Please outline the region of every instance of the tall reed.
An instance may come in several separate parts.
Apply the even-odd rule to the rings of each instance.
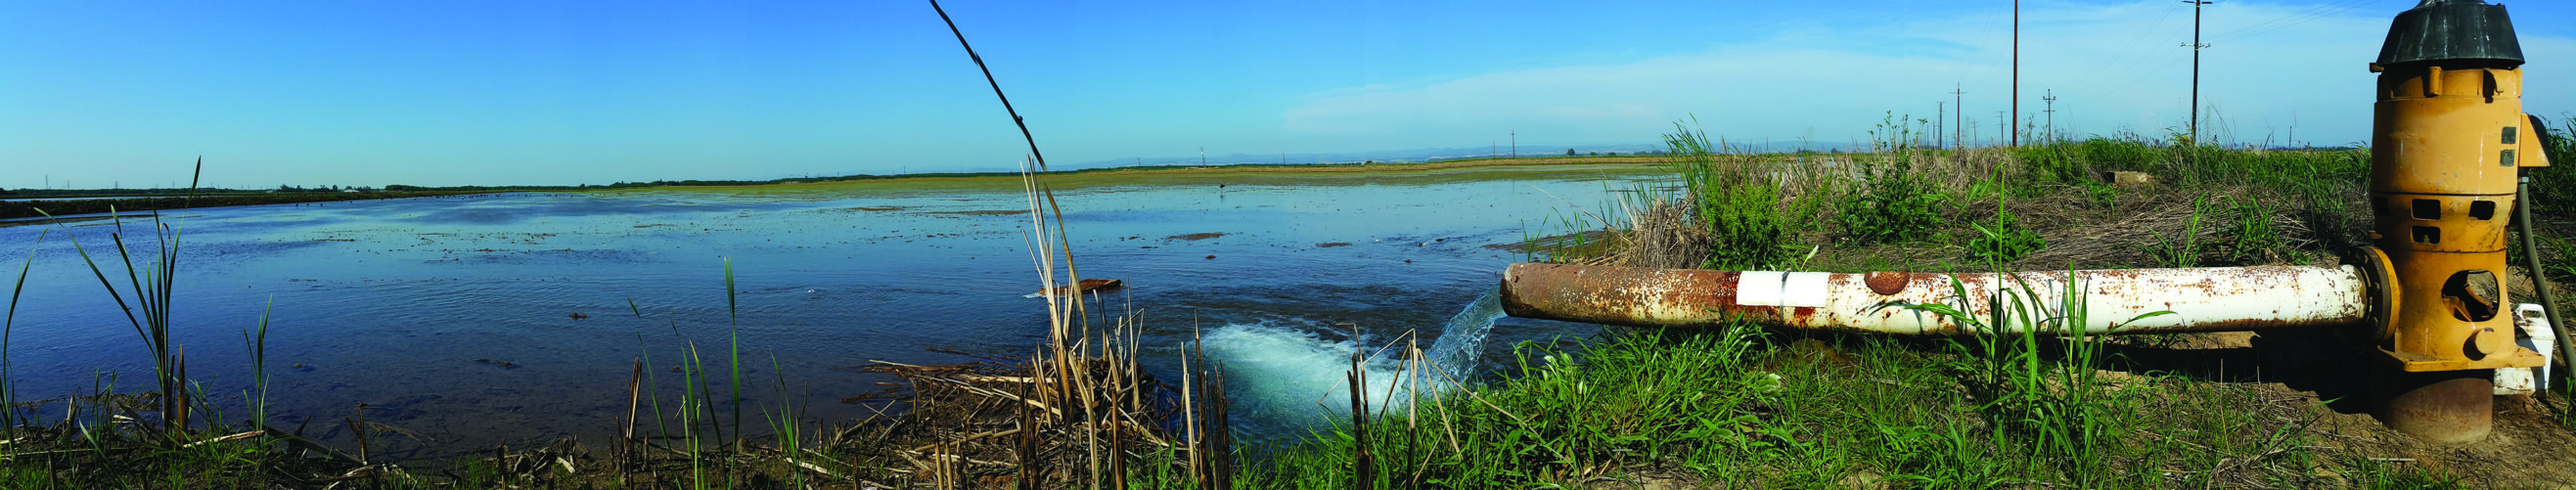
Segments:
[[[78,239],[77,235],[67,235],[76,251],[124,313],[154,360],[156,382],[161,394],[161,414],[163,425],[172,430],[184,430],[188,425],[188,399],[185,394],[184,361],[181,357],[181,347],[172,342],[170,307],[177,269],[181,228],[175,223],[164,222],[158,210],[151,211],[155,255],[151,264],[138,273],[134,257],[123,237],[125,233],[124,219],[110,206],[112,230],[110,237],[116,248],[134,298],[132,305]],[[202,173],[202,157],[199,157],[191,182],[191,200]],[[133,311],[138,307],[143,310],[139,319]]]
[[[5,315],[0,315],[0,427],[10,439],[15,439],[20,425],[17,393],[15,389],[15,380],[9,355],[14,332],[15,312],[22,298],[36,252],[51,230],[40,230],[14,283],[9,305]]]

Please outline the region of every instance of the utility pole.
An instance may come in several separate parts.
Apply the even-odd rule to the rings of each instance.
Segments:
[[[2191,119],[2188,126],[2192,145],[2198,145],[2200,141],[2197,137],[2198,109],[2198,81],[2200,65],[2200,51],[2210,45],[2201,43],[2201,11],[2203,6],[2215,2],[2202,0],[2181,0],[2194,6],[2194,35],[2193,42],[2183,46],[2193,48],[2193,70],[2191,104]]]
[[[1998,118],[1999,122],[2002,126],[1999,133],[1999,142],[2003,142],[2014,133],[2009,117],[2005,111],[1998,111]]]
[[[1511,131],[1510,135],[1511,141],[1511,155],[1513,158],[1517,158],[1517,148],[1516,129]]]
[[[1963,109],[1958,112],[1952,128],[1954,133],[1953,142],[1955,147],[1964,149],[1966,145],[1964,138],[1964,112],[1963,97],[1964,91],[1954,82],[1954,100],[1951,106]]]
[[[2057,99],[2053,95],[2053,88],[2047,92],[2043,99],[2046,103],[2046,108],[2043,112],[2047,114],[2047,121],[2046,130],[2044,138],[2049,141],[2055,141],[2053,118],[2053,101]]]
[[[1199,147],[1199,151],[1202,157],[1202,167],[1207,165],[1206,155],[1205,154],[1204,147]]]
[[[2012,78],[2009,96],[2011,100],[2008,108],[2011,113],[2018,114],[2018,105],[2019,31],[2019,6],[2020,0],[2015,0],[2013,17]],[[2018,132],[2007,129],[2009,138],[2008,146],[2018,147]]]
[[[1936,126],[1933,133],[1936,145],[1936,150],[1944,149],[1938,134],[1946,131],[1944,127],[1947,122],[1946,103],[1936,101],[1936,117],[1934,122]]]

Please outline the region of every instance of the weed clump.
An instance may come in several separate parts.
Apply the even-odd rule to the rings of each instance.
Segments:
[[[2553,166],[2526,170],[2533,196],[2535,218],[2551,221],[2564,221],[2576,219],[2576,169],[2563,168],[2576,165],[2576,130],[2576,117],[2563,117],[2555,127],[2537,127],[2545,124],[2545,119],[2535,117],[2532,121],[2536,127],[2535,134]]]
[[[1928,240],[1943,222],[1942,206],[1950,200],[1947,195],[1937,192],[1911,172],[1912,162],[1900,157],[1860,165],[1858,189],[1841,200],[1835,212],[1848,245],[1894,244]]]
[[[1722,145],[1712,143],[1704,133],[1676,123],[1676,132],[1664,136],[1668,152],[1676,157],[1676,164],[1700,229],[1708,237],[1705,258],[1689,265],[1717,269],[1736,269],[1772,267],[1785,261],[1788,226],[1780,208],[1781,190],[1780,185],[1764,174],[1756,159],[1728,153]]]
[[[1996,219],[1992,224],[1980,223],[1971,224],[1979,234],[1971,240],[1968,248],[1971,259],[1982,263],[1997,264],[2011,263],[2038,251],[2046,246],[2046,241],[2035,232],[2021,225],[2016,216],[2007,211],[1998,212]]]

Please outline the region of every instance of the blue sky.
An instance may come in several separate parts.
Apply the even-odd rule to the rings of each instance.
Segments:
[[[926,2],[46,2],[0,1],[0,188],[150,186],[185,180],[190,160],[205,155],[208,182],[216,186],[546,184],[1012,169],[1026,150],[982,78]],[[1566,2],[957,2],[944,5],[987,61],[1058,167],[1196,159],[1201,147],[1218,162],[1354,158],[1422,148],[1482,148],[1517,136],[1524,153],[1651,143],[1676,120],[1693,117],[1710,134],[1741,142],[1858,141],[1890,111],[1927,119],[1957,85],[1979,132],[1991,136],[2008,97],[2010,0],[1575,4]],[[2202,102],[2226,122],[2203,126],[2210,140],[2303,142],[2339,144],[2368,139],[2372,60],[2391,17],[2413,0],[2225,1],[2205,10]],[[2022,112],[2037,120],[2047,90],[2057,95],[2055,123],[2073,133],[2163,133],[2188,119],[2191,9],[2177,1],[2023,3]],[[2508,1],[2526,51],[2529,111],[2555,117],[2576,109],[2576,6]]]

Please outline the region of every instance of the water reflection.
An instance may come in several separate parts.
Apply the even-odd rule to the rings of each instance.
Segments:
[[[893,187],[507,194],[174,211],[164,215],[183,230],[174,315],[195,376],[223,406],[237,407],[250,375],[240,333],[268,312],[272,416],[277,423],[339,420],[364,402],[368,419],[420,433],[418,440],[394,442],[393,457],[421,457],[570,434],[604,438],[623,415],[631,363],[648,356],[663,391],[677,392],[672,366],[685,341],[716,350],[739,338],[752,404],[793,397],[814,420],[862,417],[868,408],[835,402],[890,380],[828,369],[878,360],[927,365],[977,360],[928,348],[1006,359],[1026,357],[1045,336],[1043,308],[1025,295],[1039,288],[1026,245],[1027,205],[1015,185],[924,189]],[[1528,225],[1572,212],[1568,203],[1598,210],[1639,171],[1518,174],[1479,179],[1302,181],[1244,178],[1222,188],[1192,183],[1084,186],[1057,193],[1084,276],[1123,279],[1103,309],[1141,317],[1152,361],[1165,364],[1194,327],[1263,326],[1247,335],[1299,340],[1298,348],[1321,349],[1349,341],[1346,324],[1357,324],[1366,338],[1392,338],[1411,328],[1437,340],[1445,323],[1492,286],[1511,253],[1485,247],[1523,239]],[[114,268],[110,222],[85,221],[59,226],[0,227],[0,259],[35,258],[12,330],[13,384],[38,399],[74,393],[115,376],[130,390],[150,380],[150,367],[132,328],[70,245],[73,238]],[[1483,348],[1504,351],[1514,341],[1583,333],[1556,322],[1505,321]],[[728,311],[720,264],[729,257],[736,271],[738,307]],[[1253,347],[1243,357],[1277,355],[1286,347]],[[125,222],[130,247],[148,224]],[[1276,403],[1248,414],[1308,409]]]

